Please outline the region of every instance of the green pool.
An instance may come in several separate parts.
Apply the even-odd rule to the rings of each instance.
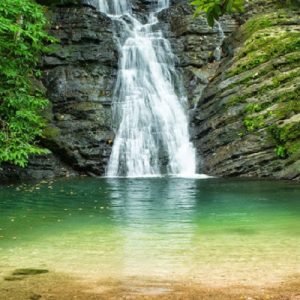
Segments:
[[[300,252],[300,185],[292,182],[209,179],[161,178],[143,179],[74,179],[34,184],[0,186],[0,275],[4,275],[17,268],[42,268],[86,278],[123,278],[136,277],[175,280],[187,279],[209,284],[239,283],[252,284],[263,284],[269,282],[277,282],[286,277],[300,272],[299,256]]]

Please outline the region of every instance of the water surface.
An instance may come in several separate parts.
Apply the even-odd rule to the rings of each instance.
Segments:
[[[17,268],[46,268],[50,270],[88,278],[123,278],[134,277],[176,280],[192,280],[210,284],[230,284],[234,283],[259,284],[277,282],[288,276],[300,272],[299,262],[300,246],[300,185],[292,182],[167,178],[141,179],[75,179],[41,183],[37,184],[4,186],[0,187],[0,274],[4,275]]]

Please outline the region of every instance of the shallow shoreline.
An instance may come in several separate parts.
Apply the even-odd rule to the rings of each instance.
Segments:
[[[51,272],[46,274],[33,275],[13,280],[5,278],[5,276],[0,279],[0,300],[22,300],[28,299],[35,300],[39,299],[64,300],[75,299],[83,300],[106,299],[135,299],[139,300],[144,299],[148,300],[159,299],[167,300],[172,299],[234,300],[232,299],[247,300],[300,300],[300,274],[296,274],[287,278],[276,284],[265,285],[261,286],[253,285],[243,285],[238,283],[221,287],[212,285],[203,285],[199,282],[170,281],[166,280],[146,279],[138,277],[129,277],[121,280],[110,278],[98,280],[85,280],[81,278],[77,278],[64,274]]]

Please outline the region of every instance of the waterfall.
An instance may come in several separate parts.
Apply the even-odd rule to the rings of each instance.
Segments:
[[[218,32],[219,42],[217,47],[215,48],[214,55],[216,61],[220,61],[221,60],[222,52],[222,45],[224,41],[225,37],[224,31],[220,23],[221,22],[216,21],[217,28]]]
[[[130,7],[131,7],[128,2],[130,0],[98,0],[98,7],[100,11],[106,14],[113,16],[120,16],[131,11]]]
[[[162,174],[191,175],[195,174],[195,150],[189,138],[188,123],[186,108],[187,101],[184,95],[182,85],[175,68],[175,58],[172,52],[170,44],[163,36],[162,32],[154,28],[158,21],[156,14],[161,10],[169,6],[169,0],[155,0],[150,11],[145,24],[141,23],[132,13],[130,0],[99,0],[99,10],[108,15],[114,21],[115,35],[118,40],[120,57],[118,75],[113,100],[113,118],[116,125],[116,134],[110,159],[108,164],[107,173],[108,177],[121,176],[137,177],[144,176],[153,176]]]

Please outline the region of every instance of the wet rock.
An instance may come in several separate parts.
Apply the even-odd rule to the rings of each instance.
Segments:
[[[111,150],[111,143],[107,143],[114,138],[112,127],[111,110],[111,102],[117,70],[118,55],[113,36],[111,20],[91,7],[72,7],[66,8],[62,7],[55,10],[52,17],[52,26],[51,33],[61,41],[61,45],[51,54],[44,57],[44,84],[48,91],[48,96],[52,103],[53,125],[59,130],[59,134],[45,141],[46,145],[73,169],[86,174],[103,175]]]
[[[0,168],[0,182],[16,182],[21,181],[40,180],[49,178],[62,177],[69,177],[76,176],[77,172],[75,171],[54,154],[49,154],[47,155],[35,156],[30,159],[27,167],[23,168],[9,164],[2,164]]]
[[[181,74],[188,97],[190,108],[194,108],[201,97],[204,90],[208,83],[210,78],[214,76],[219,66],[219,62],[215,61],[214,54],[215,49],[221,44],[220,33],[216,25],[213,29],[208,25],[205,17],[201,16],[197,18],[193,17],[194,11],[190,4],[185,1],[173,1],[171,7],[164,10],[158,15],[160,22],[158,27],[163,29],[165,36],[170,40],[174,54],[178,57],[177,64],[178,69]],[[236,20],[228,16],[222,18],[220,22],[226,36],[228,36],[238,28],[238,24]]]

